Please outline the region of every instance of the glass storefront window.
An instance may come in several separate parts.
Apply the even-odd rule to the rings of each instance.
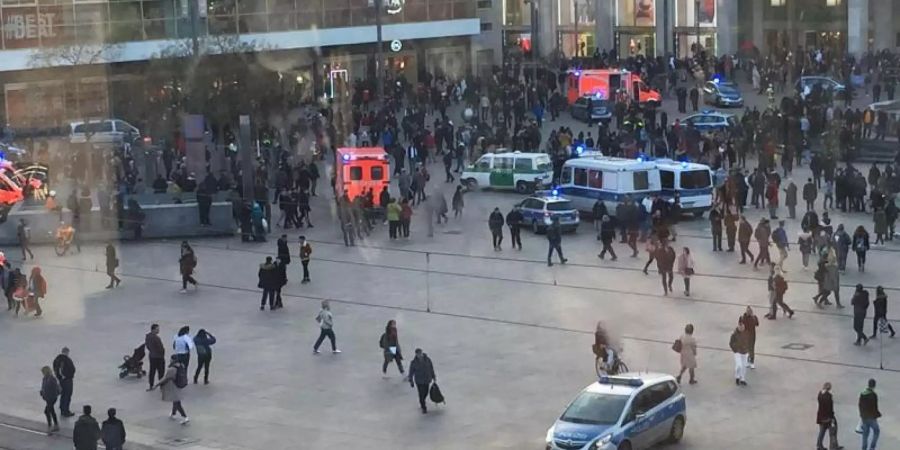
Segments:
[[[108,4],[75,4],[75,23],[77,24],[100,23],[108,21]]]
[[[509,26],[530,26],[531,22],[531,5],[524,2],[524,0],[504,0],[504,9],[505,13],[504,20],[504,25]]]
[[[716,25],[716,0],[680,0],[676,0],[675,14],[677,27],[692,27],[696,26],[699,18],[699,23],[700,27],[711,27]],[[699,11],[696,7],[699,6]]]
[[[263,33],[268,31],[268,16],[264,14],[256,14],[252,15],[240,15],[238,21],[239,33]]]
[[[133,21],[129,22],[110,22],[110,31],[109,42],[121,42],[138,41],[143,40],[143,34],[141,26],[141,22]]]
[[[235,0],[208,0],[208,15],[213,15],[220,16],[231,15],[235,14],[236,10],[236,4]]]
[[[577,19],[578,26],[591,26],[595,24],[595,2],[598,0],[559,0],[559,25],[568,26],[574,25]]]
[[[237,0],[238,8],[238,13],[243,15],[244,14],[266,13],[266,0]]]
[[[404,6],[403,15],[405,19],[410,22],[414,22],[425,21],[428,16],[427,0],[407,0]]]
[[[143,1],[143,17],[145,20],[164,19],[169,19],[174,17],[174,0],[156,0],[152,1]]]
[[[128,1],[130,2],[114,3],[110,3],[110,21],[121,22],[140,21],[142,17],[141,8],[141,4],[138,2]]]
[[[616,26],[637,27],[651,27],[655,26],[656,9],[656,0],[616,0],[617,9],[616,12]]]

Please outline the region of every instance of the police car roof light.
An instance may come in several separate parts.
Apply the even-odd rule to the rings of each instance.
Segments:
[[[342,155],[342,159],[345,161],[349,161],[351,159],[351,155],[347,153],[346,153]]]
[[[559,190],[555,188],[551,190],[551,194],[553,197],[557,197],[559,194]]]
[[[635,387],[639,387],[643,385],[643,381],[639,378],[613,376],[603,375],[599,377],[599,383],[602,384],[619,385]]]

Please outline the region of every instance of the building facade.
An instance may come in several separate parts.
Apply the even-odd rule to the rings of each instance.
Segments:
[[[254,54],[254,62],[277,74],[279,80],[288,80],[298,95],[308,95],[315,80],[326,94],[334,94],[334,84],[349,83],[373,73],[376,33],[373,0],[0,0],[0,71],[5,121],[16,126],[58,125],[74,118],[116,115],[114,98],[120,95],[136,95],[135,88],[147,75],[148,62],[166,58],[188,56],[201,47],[205,57],[238,52]],[[385,7],[382,17],[386,67],[414,82],[423,71],[459,76],[468,72],[477,53],[471,41],[481,33],[475,0],[383,0]]]

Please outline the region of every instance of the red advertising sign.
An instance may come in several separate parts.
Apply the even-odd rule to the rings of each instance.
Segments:
[[[57,7],[48,8],[44,7],[39,10],[35,7],[5,7],[0,14],[4,48],[9,49],[38,47],[41,40],[52,41],[57,41],[57,34],[62,17]]]

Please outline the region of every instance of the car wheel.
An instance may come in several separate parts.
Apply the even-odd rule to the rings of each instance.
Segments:
[[[516,192],[520,194],[525,194],[529,192],[529,188],[528,184],[524,181],[518,181],[515,186]]]
[[[478,184],[477,180],[473,178],[470,178],[465,181],[466,188],[469,190],[475,190],[478,188]]]
[[[632,446],[630,442],[631,441],[623,441],[617,448],[617,450],[632,450]]]
[[[668,442],[673,444],[678,442],[682,439],[684,431],[685,423],[685,419],[681,416],[677,416],[673,421],[672,425],[668,439]]]

